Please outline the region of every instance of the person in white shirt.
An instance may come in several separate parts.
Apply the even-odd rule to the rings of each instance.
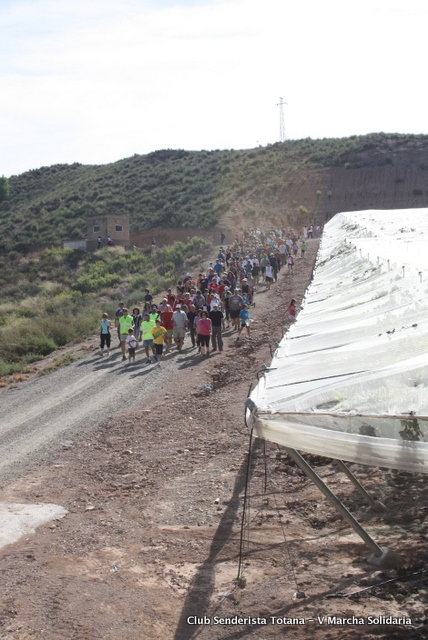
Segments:
[[[272,265],[268,264],[265,268],[265,281],[268,291],[273,281],[273,269]]]

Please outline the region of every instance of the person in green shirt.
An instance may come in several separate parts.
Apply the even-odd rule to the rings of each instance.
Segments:
[[[152,361],[150,355],[150,351],[152,351],[155,361],[158,361],[153,340],[152,330],[156,325],[156,321],[149,313],[145,313],[143,321],[141,324],[142,338],[147,358],[146,364],[151,364]]]
[[[122,315],[118,318],[118,322],[120,339],[120,343],[122,354],[122,361],[126,361],[126,342],[130,327],[133,328],[134,320],[132,316],[128,314],[128,309],[124,308],[123,309]]]

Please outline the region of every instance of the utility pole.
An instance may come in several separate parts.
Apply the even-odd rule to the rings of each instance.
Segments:
[[[275,105],[280,107],[280,142],[284,142],[286,139],[285,133],[284,114],[283,106],[288,104],[284,102],[282,97],[279,98],[280,102]]]

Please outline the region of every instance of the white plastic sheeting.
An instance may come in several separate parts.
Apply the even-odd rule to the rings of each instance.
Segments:
[[[252,411],[247,410],[247,423],[257,436],[302,451],[364,464],[428,473],[428,209],[365,211],[337,214],[325,227],[312,283],[308,288],[296,322],[280,343],[271,364],[271,370],[266,372],[251,395]]]

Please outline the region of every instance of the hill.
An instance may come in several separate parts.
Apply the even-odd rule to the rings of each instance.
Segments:
[[[55,165],[34,170],[9,178],[10,196],[0,203],[0,218],[3,230],[0,246],[0,252],[5,253],[13,249],[25,252],[33,248],[60,245],[63,240],[85,238],[87,216],[102,213],[129,213],[132,232],[144,231],[156,227],[207,229],[221,223],[226,232],[244,224],[295,226],[324,222],[339,211],[375,208],[403,208],[428,206],[428,136],[378,133],[339,139],[293,140],[248,150],[187,151],[181,150],[162,150],[146,155],[136,155],[107,165]]]

